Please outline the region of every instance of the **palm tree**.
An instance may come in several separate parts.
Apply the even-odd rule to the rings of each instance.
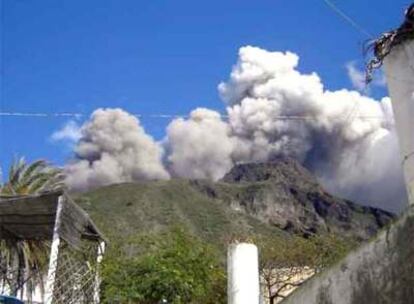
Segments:
[[[52,167],[44,160],[38,160],[30,164],[27,163],[23,157],[14,161],[9,170],[8,181],[0,186],[0,196],[9,196],[22,195],[37,194],[49,191],[64,189],[64,176],[61,169]]]
[[[3,267],[19,270],[15,273],[11,273],[11,279],[8,283],[12,290],[9,291],[16,296],[19,289],[21,298],[23,295],[23,286],[26,286],[27,296],[28,301],[31,302],[31,296],[36,286],[38,286],[43,294],[43,281],[48,262],[48,253],[50,249],[50,242],[38,240],[19,240],[15,242],[7,241],[0,241],[0,261]],[[50,191],[65,189],[64,180],[64,176],[62,170],[51,166],[44,160],[38,160],[30,164],[26,162],[24,157],[14,161],[10,167],[7,181],[2,185],[0,185],[0,197],[8,197],[38,194]],[[2,268],[4,280],[4,274],[6,271]]]

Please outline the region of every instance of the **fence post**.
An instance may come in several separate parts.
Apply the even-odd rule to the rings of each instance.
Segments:
[[[61,216],[63,205],[63,196],[58,197],[58,204],[57,206],[55,222],[53,232],[53,239],[50,252],[48,273],[46,282],[45,287],[45,299],[44,304],[52,304],[53,298],[53,292],[56,274],[59,251],[60,239],[59,232],[61,220]]]
[[[103,240],[98,246],[97,254],[96,269],[95,279],[94,288],[94,302],[95,304],[99,304],[100,302],[100,289],[101,279],[99,271],[100,269],[100,264],[103,258],[103,256],[105,252],[105,248],[106,244]]]

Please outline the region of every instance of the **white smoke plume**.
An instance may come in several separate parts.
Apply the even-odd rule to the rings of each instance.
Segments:
[[[75,143],[78,142],[81,137],[80,127],[79,127],[78,123],[74,120],[69,120],[61,129],[56,131],[51,135],[50,139],[55,142],[63,141],[71,143]]]
[[[219,91],[224,101],[228,103],[229,123],[233,136],[237,138],[239,148],[234,153],[234,161],[268,160],[277,155],[289,155],[298,159],[319,176],[331,190],[347,197],[393,210],[399,209],[405,198],[399,152],[394,129],[390,101],[387,97],[380,101],[366,97],[355,91],[342,90],[333,92],[325,90],[319,77],[315,74],[302,74],[297,70],[298,56],[292,53],[270,52],[257,48],[248,46],[240,49],[238,62],[233,68],[229,81],[219,85]]]
[[[378,101],[351,90],[330,91],[325,89],[317,73],[305,74],[298,70],[299,56],[290,52],[271,52],[247,45],[239,50],[239,58],[231,73],[229,80],[220,84],[218,88],[221,97],[227,106],[227,119],[223,119],[218,112],[205,109],[197,109],[187,118],[176,118],[168,126],[162,148],[146,134],[136,118],[120,110],[97,110],[82,128],[82,137],[76,148],[77,159],[66,167],[71,185],[83,188],[88,186],[143,179],[163,179],[173,177],[220,179],[235,163],[270,160],[281,155],[294,157],[316,174],[328,190],[359,202],[398,211],[406,200],[399,153],[389,97]]]
[[[220,119],[220,113],[206,109],[200,108],[191,112],[189,119],[185,120],[181,118],[175,120],[167,127],[167,136],[168,140],[167,144],[169,153],[167,159],[170,171],[177,176],[189,178],[206,179],[216,180],[220,178],[232,168],[233,162],[231,155],[234,149],[232,141],[229,136],[230,130],[228,125]]]
[[[75,148],[76,159],[65,167],[68,178],[67,182],[70,187],[74,189],[85,189],[90,187],[130,181],[152,179],[168,179],[169,175],[162,165],[162,148],[144,131],[137,118],[120,109],[98,109],[92,115],[89,121],[82,126],[81,131],[81,137]]]
[[[346,68],[348,75],[349,78],[354,88],[358,90],[359,91],[363,91],[365,90],[367,85],[366,82],[365,72],[357,68],[355,61],[351,61],[346,64]]]

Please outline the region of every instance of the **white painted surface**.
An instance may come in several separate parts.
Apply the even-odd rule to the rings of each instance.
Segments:
[[[95,278],[94,289],[94,302],[95,304],[99,304],[100,302],[100,287],[101,283],[100,270],[100,263],[102,262],[103,256],[105,252],[105,247],[106,245],[104,241],[101,241],[98,247],[97,254],[97,261]]]
[[[378,236],[350,253],[342,260],[333,266],[310,279],[297,289],[280,304],[383,304],[413,304],[413,288],[411,284],[414,273],[414,262],[406,258],[414,254],[414,247],[406,235],[412,235],[414,219],[414,205],[404,213],[400,219],[385,230],[381,231]]]
[[[284,301],[283,304],[319,304],[324,303],[347,304],[374,303],[413,303],[413,287],[412,283],[414,263],[410,258],[414,251],[413,241],[408,236],[412,236],[414,217],[414,40],[394,48],[384,61],[385,72],[392,102],[407,187],[411,207],[401,216],[399,220],[384,230],[374,239],[352,252],[338,264],[309,280]]]
[[[402,157],[402,161],[409,199],[410,204],[414,204],[414,41],[410,41],[394,48],[390,54],[385,58],[384,63],[385,71],[393,109]]]
[[[258,249],[254,244],[242,243],[230,245],[228,249],[228,304],[259,304],[260,298],[259,273],[258,256]]]
[[[59,229],[61,221],[61,215],[63,204],[63,197],[60,195],[57,208],[54,228],[53,235],[53,239],[50,253],[48,273],[45,288],[45,299],[44,304],[52,304],[53,292],[55,280],[56,273],[60,242]]]

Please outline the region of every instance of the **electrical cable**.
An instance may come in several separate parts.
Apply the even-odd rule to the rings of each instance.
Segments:
[[[336,6],[332,1],[328,0],[323,0],[333,11],[346,21],[353,27],[361,33],[368,37],[368,38],[373,39],[374,36],[366,30],[349,16]]]
[[[13,117],[26,117],[43,118],[64,117],[68,117],[79,118],[84,117],[89,115],[78,113],[47,113],[25,112],[0,112],[0,116]],[[139,118],[157,118],[166,119],[187,118],[190,116],[188,115],[158,114],[131,114]],[[318,119],[313,116],[291,115],[281,115],[272,117],[272,119],[279,120],[300,121],[313,120]],[[385,119],[381,116],[354,116],[354,118],[365,119]],[[352,117],[355,110],[356,104],[350,111],[347,116],[347,120],[351,115]],[[221,118],[228,119],[228,115],[220,114]]]

